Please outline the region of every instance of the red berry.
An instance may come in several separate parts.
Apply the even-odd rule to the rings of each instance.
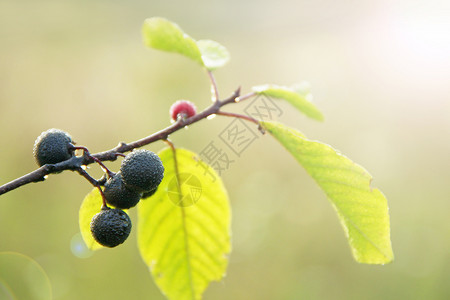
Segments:
[[[195,105],[191,102],[186,100],[178,100],[171,106],[170,110],[170,114],[171,118],[175,121],[178,119],[178,116],[185,117],[183,118],[188,118],[194,116],[196,113],[196,109]]]

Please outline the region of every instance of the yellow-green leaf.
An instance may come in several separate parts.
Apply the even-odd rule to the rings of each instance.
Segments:
[[[229,61],[230,55],[227,49],[223,46],[217,42],[210,40],[200,40],[196,42],[201,54],[204,65],[208,70],[213,70],[223,66]]]
[[[169,52],[173,52],[181,54],[195,61],[203,66],[203,62],[200,51],[194,39],[182,31],[182,29],[176,24],[160,17],[153,17],[145,20],[143,27],[143,34],[144,44],[149,47],[152,48]]]
[[[315,105],[307,98],[311,98],[311,94],[306,94],[299,92],[292,88],[282,86],[272,85],[263,85],[259,86],[253,87],[253,91],[258,94],[262,94],[271,97],[285,100],[295,107],[301,112],[307,116],[311,118],[322,122],[324,118],[323,115]]]
[[[148,47],[169,52],[179,53],[197,62],[208,70],[213,70],[223,66],[228,62],[230,56],[228,50],[223,46],[217,42],[210,40],[202,40],[196,41],[184,32],[182,30],[177,24],[160,17],[154,17],[145,20],[143,27],[143,34],[144,44]]]
[[[48,276],[43,268],[33,259],[20,253],[14,252],[0,252],[0,299],[5,300],[20,300],[24,299],[29,300],[49,300],[54,299],[52,292],[52,286]]]
[[[79,212],[79,225],[82,236],[85,243],[87,247],[91,250],[96,250],[104,247],[96,242],[92,236],[90,229],[90,223],[94,215],[100,212],[102,205],[102,198],[98,189],[94,188],[89,194],[87,194],[82,203]]]
[[[228,262],[227,256],[231,249],[230,240],[230,210],[228,196],[221,180],[217,173],[209,166],[200,160],[196,154],[184,149],[176,149],[177,169],[175,165],[173,151],[168,148],[158,153],[165,167],[164,178],[157,191],[152,197],[141,201],[138,205],[138,244],[141,255],[148,266],[156,283],[163,293],[171,300],[194,300],[201,299],[203,293],[211,281],[218,281],[224,276]]]
[[[262,122],[261,125],[287,149],[306,170],[324,191],[337,212],[342,225],[347,235],[354,258],[360,263],[377,264],[383,264],[391,262],[393,258],[390,236],[390,226],[387,199],[379,190],[370,188],[371,175],[366,170],[338,152],[328,145],[315,141],[308,140],[300,132],[275,122]]]

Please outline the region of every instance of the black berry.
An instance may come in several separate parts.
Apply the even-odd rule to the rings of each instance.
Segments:
[[[72,157],[73,153],[71,146],[72,140],[69,134],[61,130],[57,129],[49,129],[41,134],[36,140],[34,145],[33,152],[35,158],[38,165],[42,166],[46,164],[55,164],[66,160]]]
[[[135,150],[126,156],[121,165],[120,170],[124,182],[127,187],[138,192],[146,192],[151,191],[157,188],[161,182],[164,176],[164,168],[159,156],[149,150],[139,149],[140,150]]]
[[[104,187],[104,195],[107,203],[117,208],[123,209],[127,209],[135,206],[139,201],[141,197],[141,193],[139,193],[126,187],[123,181],[122,176],[120,172],[118,172],[112,177],[107,181]]]
[[[117,209],[104,208],[97,214],[93,218],[90,224],[91,232],[95,240],[100,244],[106,247],[115,247],[124,242],[128,237],[130,233],[132,225],[129,217],[123,210]]]

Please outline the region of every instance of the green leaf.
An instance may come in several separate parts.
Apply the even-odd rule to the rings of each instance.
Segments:
[[[145,20],[143,27],[143,34],[144,44],[149,47],[152,48],[165,51],[179,53],[195,61],[203,66],[202,55],[194,39],[193,39],[188,35],[184,33],[178,25],[160,17],[153,17]]]
[[[182,30],[178,25],[163,18],[158,17],[154,17],[145,20],[143,27],[143,34],[144,44],[148,47],[160,50],[177,53],[181,54],[195,61],[210,71],[223,66],[229,61],[230,56],[228,50],[220,44],[211,40],[202,40],[196,41],[184,32]]]
[[[79,212],[79,225],[82,236],[85,243],[87,247],[91,250],[96,250],[104,247],[96,242],[92,236],[90,229],[90,223],[94,215],[100,212],[102,205],[102,198],[98,189],[94,188],[89,194],[87,194],[82,203]]]
[[[390,238],[390,227],[387,200],[379,190],[370,188],[371,176],[367,171],[326,144],[309,140],[297,131],[278,123],[272,122],[261,122],[262,126],[285,147],[306,170],[321,187],[337,211],[339,218],[348,238],[354,258],[360,263],[377,264],[384,264],[393,261],[393,255]]]
[[[262,94],[271,97],[275,98],[284,99],[303,113],[307,116],[311,118],[322,122],[324,118],[322,114],[319,110],[308,98],[312,98],[310,93],[306,94],[302,92],[297,91],[293,88],[286,87],[274,85],[262,85],[260,86],[253,87],[253,91],[258,94]]]
[[[230,209],[227,194],[220,178],[212,168],[200,160],[197,155],[187,150],[181,149],[176,150],[177,172],[175,166],[173,151],[169,148],[158,153],[165,167],[165,177],[154,195],[138,204],[138,244],[141,255],[148,266],[157,285],[168,298],[174,300],[181,300],[185,299],[194,300],[201,299],[202,294],[210,282],[214,280],[219,280],[224,276],[228,262],[227,256],[231,249],[230,240]]]
[[[208,70],[213,70],[223,66],[229,61],[230,57],[228,50],[223,46],[215,41],[209,40],[200,40],[196,42],[200,51],[203,62],[205,66]]]

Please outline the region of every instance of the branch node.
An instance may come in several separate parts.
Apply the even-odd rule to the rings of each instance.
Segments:
[[[235,90],[233,96],[234,94],[234,98],[238,98],[240,96],[241,90],[241,86],[240,86]]]
[[[262,125],[261,126],[261,122],[260,124],[259,122],[258,129],[260,132],[260,133],[264,135],[266,132]]]

